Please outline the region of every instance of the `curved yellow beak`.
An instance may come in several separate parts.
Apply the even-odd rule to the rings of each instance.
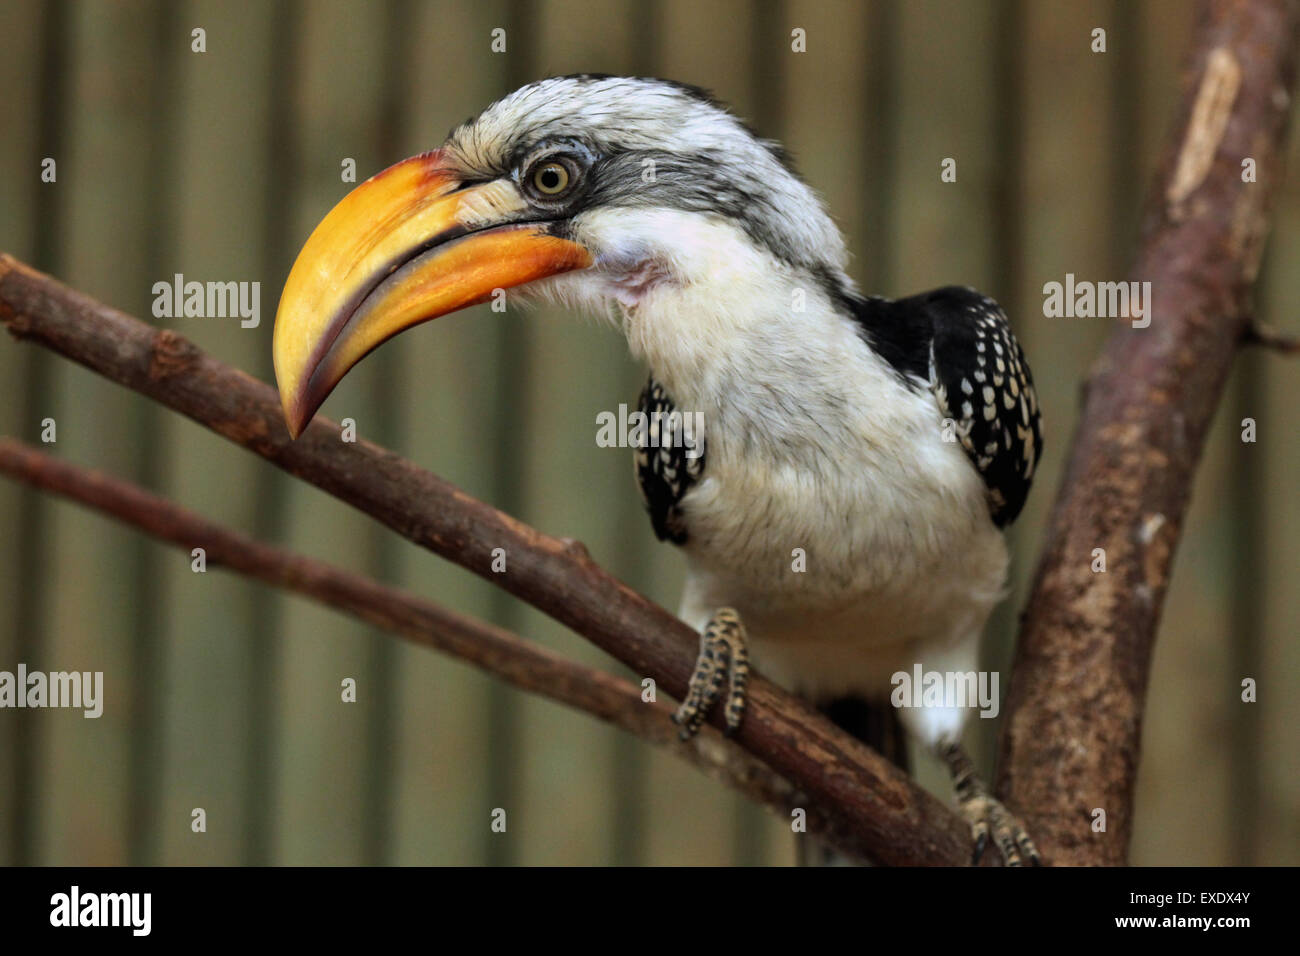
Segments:
[[[505,179],[464,187],[448,169],[439,150],[404,160],[359,185],[329,212],[306,241],[284,285],[275,321],[273,347],[276,376],[289,432],[296,439],[343,376],[369,352],[408,327],[487,300],[498,291],[591,265],[591,256],[582,245],[548,234],[546,224],[519,222],[528,209],[514,184]]]

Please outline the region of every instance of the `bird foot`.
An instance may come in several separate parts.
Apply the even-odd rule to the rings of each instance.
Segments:
[[[978,864],[991,837],[1007,867],[1022,867],[1026,861],[1035,866],[1042,865],[1041,857],[1023,825],[1005,806],[992,795],[975,771],[968,757],[959,745],[953,744],[945,751],[944,756],[948,764],[961,811],[971,825],[974,846],[972,864]]]
[[[745,707],[745,695],[749,669],[746,633],[742,622],[735,609],[723,608],[715,612],[701,633],[699,654],[688,688],[688,693],[671,719],[680,727],[679,735],[682,740],[688,740],[697,733],[720,695],[724,676],[729,677],[729,693],[725,707],[726,735],[734,733],[740,725]]]

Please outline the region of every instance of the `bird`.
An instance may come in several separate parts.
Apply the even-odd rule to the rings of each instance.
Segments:
[[[412,326],[489,300],[555,305],[608,320],[650,372],[638,408],[650,423],[633,448],[635,475],[656,536],[682,549],[688,567],[679,616],[700,633],[699,657],[687,693],[673,717],[687,737],[719,706],[731,731],[742,723],[751,658],[771,678],[810,699],[847,728],[899,756],[900,727],[947,764],[978,860],[990,841],[1008,866],[1042,862],[1030,835],[976,774],[960,740],[972,702],[947,698],[898,707],[899,674],[974,674],[981,631],[1008,588],[1006,531],[1024,505],[1043,447],[1040,414],[1030,369],[1002,308],[972,288],[951,285],[896,300],[862,293],[849,275],[846,243],[823,203],[778,143],[765,139],[706,90],[660,78],[580,74],[544,78],[509,93],[451,131],[440,147],[394,164],[347,193],[309,235],[284,284],[273,332],[274,366],[287,426],[296,439],[346,372],[377,346]],[[681,421],[699,415],[703,433],[687,443]]]

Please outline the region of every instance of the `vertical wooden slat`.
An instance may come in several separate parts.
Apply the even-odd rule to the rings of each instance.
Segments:
[[[6,108],[0,116],[0,178],[11,187],[0,191],[0,245],[50,271],[59,269],[57,246],[63,201],[60,183],[43,183],[39,175],[44,157],[63,158],[68,43],[66,3],[26,3],[0,6],[0,83],[7,92]],[[6,669],[41,658],[46,631],[42,613],[47,585],[45,570],[50,556],[45,540],[51,518],[45,498],[38,493],[7,484],[0,488],[0,527],[7,529],[0,557],[0,650]],[[0,722],[0,861],[13,865],[38,862],[35,840],[41,800],[38,713],[21,711]],[[0,421],[5,432],[35,441],[39,439],[41,410],[53,371],[53,359],[38,349],[0,348]]]
[[[40,661],[27,661],[39,669],[103,671],[103,717],[90,721],[73,711],[41,711],[46,765],[41,819],[36,828],[39,858],[46,863],[106,864],[127,862],[136,734],[149,722],[149,674],[140,672],[136,633],[143,602],[148,599],[135,568],[149,553],[101,519],[60,503],[52,508],[53,521],[41,565],[48,632]],[[61,237],[59,272],[65,280],[132,311],[147,311],[151,300],[146,270],[148,224],[138,213],[148,194],[149,100],[137,93],[148,86],[152,36],[138,27],[149,13],[145,2],[72,8],[65,27],[71,37],[70,57],[62,66],[69,93],[65,156],[59,162],[59,193],[74,226]],[[133,440],[143,406],[137,398],[64,363],[38,397],[58,423],[56,454],[125,474],[135,474],[139,458]]]
[[[994,33],[987,50],[989,70],[994,87],[985,150],[992,162],[989,212],[991,228],[994,279],[990,289],[1006,311],[1034,367],[1042,368],[1034,354],[1034,332],[1029,328],[1038,317],[1037,298],[1023,298],[1025,215],[1023,181],[1030,161],[1026,153],[1026,89],[1029,79],[1021,52],[1029,37],[1025,5],[1017,0],[1001,0],[990,7]],[[1020,596],[1016,585],[1023,575],[1025,541],[1032,536],[1025,516],[1006,533],[1011,559],[1008,575],[1011,594],[995,610],[985,628],[980,666],[1004,676],[1009,675]],[[993,776],[998,726],[994,721],[974,719],[966,735],[976,766],[991,780]],[[1050,493],[1042,490],[1044,483],[1040,474],[1037,479],[1039,499]],[[1078,55],[1077,47],[1072,43],[1063,53]],[[1006,681],[999,687],[1005,701]]]
[[[394,742],[394,863],[485,863],[491,810],[487,764],[494,743],[486,719],[492,682],[473,669],[419,649],[400,645],[395,649],[400,716]],[[479,497],[488,495],[495,468],[490,434],[506,420],[498,412],[493,382],[500,316],[482,306],[403,335],[390,349],[402,380],[400,434],[394,445],[403,453]],[[411,97],[396,155],[382,157],[384,163],[437,146],[449,130],[502,92],[501,57],[490,53],[490,30],[506,24],[504,2],[416,5],[411,26],[422,54],[414,59],[406,79]],[[403,546],[398,555],[398,572],[404,585],[479,617],[490,613],[496,600],[493,586],[419,549]]]
[[[1142,140],[1148,113],[1143,84],[1148,46],[1147,29],[1143,21],[1144,5],[1122,0],[1113,0],[1106,15],[1111,45],[1108,55],[1113,57],[1109,101],[1111,112],[1110,130],[1112,143],[1140,144]],[[1127,266],[1136,256],[1139,227],[1147,177],[1141,171],[1151,169],[1140,149],[1116,150],[1111,153],[1111,212],[1114,253],[1122,266]]]
[[[165,601],[161,575],[165,563],[175,557],[147,537],[123,531],[130,539],[134,598],[140,611],[134,625],[132,670],[135,686],[131,743],[128,842],[129,861],[135,866],[157,863],[162,838],[158,822],[161,811],[164,713],[160,699],[165,672]],[[148,275],[163,277],[171,244],[175,239],[175,180],[171,146],[177,131],[178,103],[176,88],[181,59],[186,53],[176,5],[161,1],[148,9],[146,37],[152,49],[148,109],[150,124],[140,226],[145,229],[145,268]],[[158,488],[163,482],[163,442],[170,424],[162,409],[143,402],[135,415],[132,444],[136,451],[135,478],[145,487]]]
[[[281,696],[286,674],[287,599],[272,588],[253,588],[246,640],[252,652],[247,672],[250,733],[246,739],[243,814],[245,825],[242,856],[245,864],[264,865],[274,861],[276,853],[284,844],[276,815],[281,777],[280,749],[285,731],[284,712],[294,713],[291,697],[287,709]],[[275,290],[287,273],[297,248],[291,217],[299,179],[299,104],[294,98],[301,69],[301,26],[303,5],[295,0],[278,0],[270,7],[270,56],[265,81],[267,135],[260,188],[259,271],[266,289]],[[254,525],[264,540],[281,542],[289,536],[291,493],[302,490],[277,469],[261,467],[251,488]],[[274,380],[267,327],[249,370],[267,381]]]
[[[994,252],[987,214],[998,182],[996,156],[998,123],[1009,113],[994,109],[994,89],[989,60],[980,52],[991,48],[995,38],[991,4],[983,3],[947,4],[937,0],[898,6],[897,123],[891,146],[896,173],[894,183],[896,208],[889,238],[897,258],[891,293],[905,294],[949,283],[987,284]],[[946,156],[957,159],[957,182],[942,183],[940,163]],[[942,72],[935,71],[936,60],[945,64]]]
[[[868,98],[864,115],[866,119],[865,152],[862,174],[868,184],[865,197],[866,232],[852,247],[863,264],[859,280],[871,294],[891,295],[897,278],[895,267],[897,257],[893,245],[897,213],[893,190],[897,180],[896,145],[899,133],[898,93],[901,35],[898,3],[894,0],[871,0],[864,12],[867,30],[865,41],[867,72],[865,83]]]
[[[799,172],[822,197],[846,239],[852,256],[849,271],[865,291],[884,292],[882,220],[888,217],[869,204],[887,196],[888,190],[876,186],[890,177],[883,166],[893,147],[891,128],[879,118],[890,98],[876,81],[874,52],[891,47],[894,41],[879,13],[893,8],[879,3],[866,6],[853,0],[825,3],[814,0],[790,0],[781,36],[781,50],[788,63],[780,93],[782,136]],[[799,55],[790,51],[790,29],[803,28],[808,36],[808,51]]]
[[[1222,696],[1216,704],[1230,730],[1215,744],[1228,750],[1228,771],[1224,828],[1227,846],[1224,863],[1241,866],[1258,865],[1264,800],[1263,731],[1262,709],[1240,700],[1242,677],[1263,674],[1268,639],[1266,602],[1255,589],[1266,576],[1270,551],[1271,514],[1284,514],[1291,500],[1289,494],[1270,500],[1254,491],[1266,482],[1269,463],[1286,469],[1286,457],[1277,452],[1295,446],[1289,433],[1275,431],[1253,444],[1241,442],[1242,424],[1246,418],[1272,420],[1267,403],[1270,379],[1280,371],[1274,359],[1255,349],[1245,349],[1235,362],[1224,399],[1225,438],[1224,453],[1231,496],[1231,529],[1224,542],[1222,559],[1231,588],[1226,598],[1226,615],[1230,625],[1220,637],[1227,647],[1227,666],[1221,678]],[[1276,246],[1267,250],[1255,295],[1258,302],[1268,302],[1277,285],[1296,272],[1275,272]],[[1274,211],[1273,235],[1285,235],[1300,222],[1295,213],[1297,192],[1292,178],[1289,203],[1284,192]],[[1287,708],[1273,708],[1285,698],[1269,696],[1270,713]],[[1267,177],[1284,176],[1284,169],[1265,170]],[[1297,155],[1293,125],[1291,157]],[[1291,287],[1300,292],[1300,282]]]
[[[386,679],[382,646],[390,639],[322,609],[293,605],[285,613],[285,681],[289,690],[276,784],[282,859],[287,862],[332,863],[378,862],[386,829],[388,779],[375,780],[374,734],[392,691]],[[292,172],[297,194],[283,271],[312,227],[355,185],[341,180],[342,158],[356,159],[359,181],[389,163],[379,154],[385,95],[388,10],[378,6],[360,17],[355,6],[344,1],[303,5],[297,28],[301,33],[300,69],[294,73],[300,162]],[[289,499],[294,546],[372,574],[381,532],[362,514],[294,488]],[[352,418],[360,436],[376,439],[396,423],[381,421],[382,403],[374,400],[391,386],[378,386],[378,377],[392,372],[392,352],[362,365],[331,398],[327,413],[338,419]],[[343,703],[341,683],[346,677],[356,680],[356,703]]]
[[[1218,680],[1223,693],[1214,706],[1230,729],[1212,744],[1227,751],[1224,831],[1226,842],[1224,863],[1241,866],[1256,865],[1262,795],[1260,708],[1240,701],[1241,676],[1263,674],[1266,608],[1255,588],[1264,575],[1268,552],[1267,514],[1272,506],[1252,490],[1264,483],[1269,444],[1277,444],[1280,434],[1268,434],[1264,445],[1241,442],[1242,421],[1249,417],[1258,423],[1266,414],[1267,377],[1271,358],[1249,348],[1236,359],[1224,401],[1225,448],[1231,525],[1220,545],[1229,590],[1224,604],[1228,626],[1218,637],[1227,647],[1226,665]],[[1267,299],[1273,277],[1270,256],[1260,277],[1259,300]]]
[[[263,746],[276,733],[267,716],[274,706],[260,686],[276,673],[275,649],[256,636],[265,623],[256,588],[221,571],[192,572],[190,556],[167,551],[163,564],[165,654],[161,692],[164,730],[161,811],[153,822],[162,863],[232,865],[260,861],[275,847],[266,823],[271,811]],[[261,281],[260,327],[243,329],[238,318],[162,318],[154,321],[177,330],[225,362],[264,375],[279,279],[263,274],[262,254],[271,130],[267,78],[273,54],[272,26],[275,8],[267,4],[231,5],[197,0],[179,8],[172,42],[179,50],[176,117],[169,143],[173,239],[157,250],[159,274],[148,276],[148,282],[169,280],[177,272],[194,281]],[[164,416],[164,492],[195,510],[264,538],[275,535],[258,523],[257,487],[265,467],[183,418]],[[191,831],[191,812],[198,807],[207,812],[206,833]],[[207,53],[192,52],[191,30],[205,29]]]
[[[1231,720],[1233,742],[1246,741],[1255,763],[1238,760],[1231,772],[1252,778],[1233,789],[1238,800],[1253,801],[1249,808],[1234,800],[1231,809],[1248,811],[1251,817],[1235,832],[1233,863],[1284,866],[1300,865],[1300,756],[1294,743],[1300,720],[1300,698],[1290,690],[1300,669],[1300,593],[1295,586],[1300,522],[1300,501],[1295,493],[1300,467],[1300,446],[1290,425],[1300,404],[1300,380],[1294,359],[1265,353],[1255,356],[1248,369],[1261,377],[1231,424],[1238,427],[1247,414],[1258,422],[1258,444],[1241,446],[1240,454],[1257,459],[1236,490],[1253,501],[1249,523],[1255,535],[1243,545],[1251,549],[1254,574],[1238,578],[1237,611],[1249,602],[1260,643],[1248,653],[1235,653],[1221,684]],[[1287,176],[1279,199],[1264,279],[1256,301],[1259,319],[1300,335],[1295,303],[1300,299],[1300,134],[1300,115],[1293,113],[1291,142],[1285,170],[1260,171],[1264,174]],[[1241,680],[1254,677],[1259,687],[1257,704],[1241,702]]]

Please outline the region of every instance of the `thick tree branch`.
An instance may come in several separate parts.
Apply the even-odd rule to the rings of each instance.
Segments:
[[[363,511],[409,539],[483,576],[577,631],[672,695],[683,695],[699,641],[693,629],[596,566],[581,545],[552,538],[476,500],[445,481],[368,442],[344,443],[337,425],[319,416],[295,442],[289,439],[273,388],[217,361],[173,331],[154,328],[71,289],[8,256],[0,254],[0,319],[16,337],[36,342],[184,414]],[[883,864],[963,864],[970,860],[970,832],[959,817],[884,758],[839,729],[805,703],[755,674],[749,683],[748,708],[737,742],[851,828],[873,859]],[[509,571],[498,575],[490,570],[493,548],[506,549]]]
[[[679,741],[665,704],[643,702],[640,688],[629,681],[572,661],[509,632],[402,591],[290,551],[250,539],[127,482],[55,459],[14,439],[0,435],[0,471],[37,489],[61,495],[187,551],[204,548],[206,562],[315,600],[418,644],[454,656],[520,689],[532,692],[602,719],[650,743],[670,750],[710,776],[789,819],[796,806],[806,809],[808,832],[848,849],[854,856],[867,860],[870,851],[849,828],[807,801],[792,785],[709,726],[689,742]]]
[[[1193,51],[1187,96],[1145,220],[1133,279],[1151,282],[1150,327],[1117,326],[1089,379],[1085,407],[1054,509],[1020,637],[1001,740],[999,792],[1024,819],[1044,854],[1056,864],[1121,864],[1127,860],[1144,699],[1154,638],[1197,462],[1234,356],[1249,324],[1249,293],[1259,267],[1270,207],[1281,179],[1287,119],[1291,106],[1300,12],[1290,0],[1215,0],[1206,4]],[[1106,832],[1092,832],[1093,810],[1106,810]],[[1105,549],[1106,573],[1091,570],[1095,548]],[[1242,182],[1245,159],[1253,160],[1258,182]]]
[[[1195,50],[1188,98],[1146,222],[1133,279],[1152,282],[1149,328],[1118,327],[1095,369],[1025,617],[1003,730],[1000,792],[1026,821],[1049,862],[1118,864],[1126,859],[1144,696],[1154,635],[1195,467],[1237,345],[1250,339],[1247,298],[1259,264],[1270,202],[1279,180],[1300,16],[1294,0],[1209,0]],[[288,440],[273,389],[210,358],[172,331],[158,330],[102,305],[7,257],[0,257],[0,318],[16,336],[38,342],[181,412],[371,515],[408,538],[484,576],[573,628],[674,695],[683,693],[697,639],[689,627],[597,568],[580,546],[543,535],[374,445],[342,443],[337,426],[318,418],[296,443]],[[756,676],[739,742],[843,823],[863,849],[883,863],[963,863],[970,851],[965,824],[886,761],[828,723],[805,704]],[[491,553],[498,546],[509,554],[509,574],[491,574]],[[1095,808],[1107,811],[1107,831],[1094,834],[1090,825]],[[1108,572],[1092,573],[1093,549],[1105,548]],[[1244,159],[1253,160],[1258,182],[1242,182]]]

